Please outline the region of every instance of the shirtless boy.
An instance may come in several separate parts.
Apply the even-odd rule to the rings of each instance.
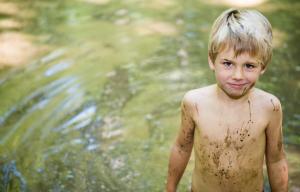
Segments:
[[[217,84],[189,91],[184,95],[181,106],[181,126],[175,143],[171,151],[166,191],[175,192],[190,157],[192,149],[194,146],[195,164],[192,179],[192,192],[263,192],[263,165],[265,156],[270,186],[273,192],[288,192],[288,169],[282,141],[282,108],[279,100],[271,94],[254,87],[256,82],[265,71],[272,54],[272,31],[271,26],[267,19],[257,11],[230,9],[222,13],[215,22],[210,35],[209,50],[209,66],[214,72]]]

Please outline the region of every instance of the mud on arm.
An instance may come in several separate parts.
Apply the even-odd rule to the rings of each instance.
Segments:
[[[166,188],[167,192],[175,192],[178,184],[183,174],[189,160],[193,146],[195,124],[192,117],[192,106],[191,102],[185,94],[185,96],[182,101],[181,106],[181,124],[177,138],[172,148],[169,163],[168,175]]]
[[[266,160],[268,172],[269,181],[272,191],[273,192],[288,192],[288,169],[287,162],[285,156],[282,139],[283,139],[282,132],[282,111],[281,107],[280,102],[276,97],[270,100],[272,107],[271,115],[270,116],[270,120],[266,130]]]

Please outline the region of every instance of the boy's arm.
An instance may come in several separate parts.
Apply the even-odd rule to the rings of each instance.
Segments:
[[[266,130],[266,161],[268,173],[269,181],[272,191],[273,192],[288,192],[288,169],[287,162],[285,156],[282,140],[282,111],[280,101],[276,98],[270,100],[272,102],[273,108],[270,120]]]
[[[194,133],[194,129],[195,125],[193,119],[191,115],[192,106],[189,100],[189,99],[185,96],[182,101],[181,106],[181,124],[179,132],[176,140],[172,148],[169,161],[169,167],[167,181],[166,191],[169,192],[175,192],[178,184],[182,176],[190,157],[193,146]]]

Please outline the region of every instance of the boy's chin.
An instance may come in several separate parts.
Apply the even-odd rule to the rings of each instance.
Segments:
[[[226,93],[230,98],[235,99],[239,99],[246,95],[247,91],[246,93]]]
[[[247,94],[251,88],[250,86],[250,88],[248,87],[243,88],[245,89],[235,90],[237,89],[223,88],[221,86],[221,88],[227,96],[233,99],[237,99],[241,98]]]

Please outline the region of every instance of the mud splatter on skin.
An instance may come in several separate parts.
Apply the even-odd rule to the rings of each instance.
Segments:
[[[215,177],[216,180],[220,186],[231,186],[235,188],[238,186],[245,186],[250,184],[249,182],[253,181],[258,175],[258,171],[254,169],[246,169],[243,167],[239,167],[238,163],[239,161],[239,154],[234,148],[235,142],[235,137],[239,137],[233,134],[236,132],[230,132],[228,128],[226,137],[225,142],[213,141],[210,142],[207,140],[209,146],[202,144],[197,145],[196,152],[199,153],[200,167],[200,171]],[[232,189],[231,192],[235,192],[239,191],[239,189]],[[203,138],[207,136],[204,134]]]
[[[227,169],[228,170],[222,169],[218,171],[220,176],[225,178],[226,179],[230,179],[229,170]]]
[[[192,144],[194,136],[194,129],[193,128],[189,128],[185,134],[184,135],[184,143],[187,145]]]
[[[245,87],[243,90],[242,95],[244,95],[244,93],[245,93],[247,88]]]
[[[201,171],[206,173],[210,173],[215,176],[218,181],[220,185],[228,186],[228,185],[247,184],[247,182],[253,181],[253,178],[258,177],[258,170],[246,170],[239,166],[239,162],[242,157],[241,151],[244,147],[247,142],[256,142],[256,139],[251,137],[251,129],[254,123],[252,109],[252,103],[249,99],[246,104],[249,110],[246,112],[250,115],[245,120],[241,122],[240,126],[234,128],[229,124],[225,122],[218,122],[218,126],[223,125],[219,128],[224,129],[224,124],[226,127],[226,134],[222,141],[214,141],[209,139],[207,135],[203,135],[203,139],[205,139],[209,146],[202,146],[201,149],[197,148],[199,153]],[[242,172],[238,171],[242,168]]]
[[[250,174],[251,179],[252,178],[256,178],[258,175],[258,171],[256,170],[252,170]]]
[[[183,118],[186,122],[187,118],[186,115],[187,117],[186,111],[186,107],[184,103],[183,105],[182,116],[182,120]]]
[[[227,146],[231,144],[237,151],[241,150],[244,146],[246,140],[250,138],[251,135],[249,130],[251,130],[251,125],[255,122],[249,120],[246,124],[243,122],[240,128],[235,131],[233,135],[235,139],[234,141],[231,136],[227,136],[230,135],[232,134],[227,133],[227,135],[225,138],[224,142],[225,142]],[[232,140],[227,140],[230,138]],[[253,142],[253,139],[252,140]]]
[[[214,172],[213,173],[214,168],[213,168],[211,163],[209,162],[212,158],[211,159],[211,154],[208,150],[207,152],[207,147],[204,146],[206,145],[201,144],[197,146],[197,151],[199,152],[198,156],[199,158],[199,162],[201,165],[201,169],[200,171],[202,172],[209,173],[213,174]]]
[[[240,142],[242,142],[247,138],[245,137],[249,137],[250,136],[249,132],[250,126],[248,122],[244,127],[241,127],[241,128],[238,134],[240,139],[239,138]],[[244,125],[244,121],[243,124],[242,126]]]
[[[194,126],[195,126],[193,121],[190,116],[189,118],[188,115],[187,109],[185,105],[186,104],[183,104],[182,117],[182,118],[184,121],[184,123],[187,123],[188,128],[186,132],[183,128],[184,141],[184,145],[188,145],[192,143],[193,142],[194,132]]]
[[[281,132],[282,128],[281,126],[281,129],[278,131],[280,132],[278,138],[279,136],[277,145],[278,151],[280,151],[282,150],[283,143],[282,145],[282,130]]]
[[[180,144],[179,147],[178,151],[181,156],[183,152],[186,153],[188,152],[187,146],[186,148],[184,145]]]
[[[185,104],[182,105],[181,120],[182,118],[181,126],[183,127],[182,131],[183,139],[182,138],[180,145],[179,143],[178,150],[179,154],[184,155],[181,153],[186,153],[190,152],[191,146],[193,142],[194,134],[194,123],[193,119],[189,116],[188,110]]]
[[[248,99],[249,111],[249,119],[247,123],[243,122],[240,128],[233,132],[230,132],[230,129],[228,124],[227,129],[226,135],[224,139],[224,143],[221,145],[217,143],[213,142],[209,142],[212,147],[213,145],[215,149],[216,150],[211,153],[211,157],[215,166],[217,170],[216,174],[214,175],[218,177],[223,181],[228,181],[234,177],[235,176],[230,174],[230,170],[232,169],[232,163],[233,165],[232,159],[235,159],[239,157],[237,156],[233,156],[233,154],[228,152],[225,152],[226,149],[233,149],[237,152],[243,148],[246,140],[251,137],[249,129],[250,130],[253,123],[252,118],[251,104],[249,100]],[[220,167],[220,161],[221,156],[227,156],[224,158],[228,159],[228,165],[225,166],[227,167]]]
[[[283,143],[282,145],[282,125],[280,129],[279,128],[278,141],[277,145],[278,151],[280,151],[282,150]],[[280,110],[280,106],[276,106],[273,100],[274,99],[270,99],[271,104],[272,102],[273,110],[274,112],[278,112]]]
[[[273,111],[277,112],[278,110],[279,112],[279,106],[276,107],[273,101],[273,99],[270,99],[271,102],[273,106]]]
[[[183,105],[181,115],[182,120],[184,120],[184,123],[188,123],[186,124],[191,128],[195,127],[194,126],[194,122],[191,116],[189,116],[189,113],[184,103]]]
[[[250,100],[248,100],[249,114],[249,119],[245,125],[245,122],[242,122],[242,124],[240,128],[236,130],[236,134],[238,137],[239,139],[237,140],[241,142],[239,143],[235,143],[235,145],[234,146],[236,150],[241,150],[244,145],[244,141],[252,135],[250,135],[251,125],[255,123],[254,122],[252,119],[252,115],[251,104]],[[229,133],[227,129],[227,136],[225,138],[225,142],[228,146],[228,137]]]
[[[249,119],[248,123],[253,123],[251,124],[255,123],[252,121],[252,117],[251,104],[250,100],[248,100],[249,114]]]
[[[170,169],[169,167],[168,175],[171,176],[175,175],[177,172],[176,168]]]
[[[190,152],[190,146],[193,142],[194,135],[194,131],[193,129],[189,129],[187,133],[184,130],[184,136],[183,143],[179,145],[179,153],[181,154],[183,152],[188,153],[186,152]]]
[[[221,152],[221,150],[217,150],[219,151],[213,152],[212,157],[214,163],[216,167],[219,167]]]
[[[225,143],[226,147],[229,147],[231,145],[232,141],[232,137],[229,132],[229,128],[227,128],[227,133],[225,139]]]

